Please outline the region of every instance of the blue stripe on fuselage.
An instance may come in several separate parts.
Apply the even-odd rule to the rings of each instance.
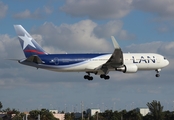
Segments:
[[[93,58],[98,57],[109,54],[110,53],[104,53],[100,54],[54,54],[42,55],[38,55],[41,59],[43,62],[43,64],[48,65],[55,65],[53,66],[57,65],[58,66],[71,65],[83,62]]]

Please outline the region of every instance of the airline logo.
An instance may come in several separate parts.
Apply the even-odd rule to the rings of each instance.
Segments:
[[[54,63],[56,65],[60,64],[59,63],[59,59],[57,57],[55,58],[54,59],[50,61],[50,63]]]
[[[20,37],[22,41],[23,39],[23,50],[29,45],[33,47],[34,48],[36,48],[34,44],[32,42],[32,38],[26,35],[26,34],[23,36],[19,36],[19,39]]]
[[[141,56],[141,57],[137,59],[136,60],[134,56],[132,56],[133,63],[156,63],[156,61],[155,56],[149,57],[151,56]]]

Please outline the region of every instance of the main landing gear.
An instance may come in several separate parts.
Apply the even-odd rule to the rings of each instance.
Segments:
[[[84,79],[88,79],[89,81],[93,80],[93,77],[89,75],[91,74],[89,72],[88,75],[84,75]]]
[[[158,69],[156,70],[157,74],[156,72],[156,77],[160,77],[159,71],[160,73],[161,69]]]
[[[104,78],[106,80],[110,79],[110,76],[103,74],[102,75],[101,73],[100,78]]]
[[[91,74],[87,72],[88,75],[84,75],[84,79],[86,79],[90,81],[93,80],[93,77],[89,75]],[[104,78],[106,80],[110,79],[110,76],[103,74],[102,75],[101,73],[100,78]]]

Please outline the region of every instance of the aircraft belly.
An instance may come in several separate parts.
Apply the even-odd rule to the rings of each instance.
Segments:
[[[152,70],[157,69],[161,67],[160,64],[155,63],[157,64],[151,63],[147,63],[149,64],[136,64],[138,68],[138,70]]]
[[[34,67],[48,70],[60,72],[78,72],[91,71],[95,71],[95,67],[96,68],[100,66],[106,62],[107,61],[91,61],[87,62],[83,64],[71,66],[61,66],[57,65],[57,66],[42,64],[38,64],[27,62],[20,63],[22,64]]]

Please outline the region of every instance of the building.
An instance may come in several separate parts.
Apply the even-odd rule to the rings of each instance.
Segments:
[[[58,114],[53,114],[55,118],[58,118],[60,120],[65,120],[65,114],[61,113],[56,113]]]
[[[54,115],[54,113],[57,114],[58,112],[58,110],[49,110],[49,112],[53,113]]]
[[[93,109],[88,109],[87,112],[89,115],[90,116],[92,116],[96,114],[96,113],[100,113],[101,112],[100,109],[96,109],[92,108]]]
[[[147,108],[136,108],[136,111],[140,113],[142,116],[145,116],[151,111]]]
[[[58,113],[58,110],[49,110],[49,112],[52,112],[54,117],[59,119],[60,120],[65,120],[65,114],[63,113]]]

